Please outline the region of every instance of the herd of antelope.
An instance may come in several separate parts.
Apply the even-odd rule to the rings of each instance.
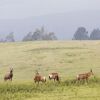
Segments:
[[[94,75],[92,70],[92,68],[89,72],[81,74],[78,74],[76,77],[76,81],[79,81],[84,80],[88,81],[88,80],[91,75]],[[45,76],[41,76],[37,70],[34,77],[34,81],[36,84],[36,81],[39,85],[39,82],[43,82],[44,84],[46,81],[46,77]],[[10,71],[8,72],[9,73],[4,76],[4,81],[10,80],[11,81],[12,81],[13,75],[13,68],[10,68]],[[60,82],[58,73],[50,73],[49,76],[49,80],[54,79],[52,80],[56,81]]]

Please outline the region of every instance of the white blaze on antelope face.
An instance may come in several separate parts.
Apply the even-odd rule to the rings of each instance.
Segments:
[[[79,75],[77,75],[77,78],[79,78]]]
[[[49,74],[49,78],[52,78],[54,76],[51,74]]]

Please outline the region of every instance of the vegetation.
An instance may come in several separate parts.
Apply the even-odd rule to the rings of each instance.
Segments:
[[[88,40],[89,39],[88,32],[87,33],[86,28],[82,27],[79,27],[75,33],[73,37],[74,40]]]
[[[14,33],[12,32],[8,34],[5,38],[5,39],[0,38],[0,42],[15,42],[14,35]]]
[[[36,41],[38,42],[25,42],[5,43],[0,43],[0,100],[61,100],[59,99],[66,100],[95,100],[99,100],[100,98],[99,93],[100,95],[100,80],[99,75],[100,77],[100,72],[99,68],[100,64],[99,57],[100,59],[100,51],[99,53],[100,47],[100,41],[40,41],[42,42]],[[89,69],[92,69],[94,73],[95,76],[90,77],[90,78],[87,84],[87,82],[76,82],[76,76],[77,74],[87,72],[91,70]],[[39,85],[34,83],[33,79],[36,70],[38,70],[40,74],[46,76],[47,80],[47,83],[43,84],[44,83],[40,83]],[[13,82],[4,82],[3,78],[4,78],[5,73],[6,74],[10,67],[13,67],[14,71],[14,75]],[[55,82],[54,84],[53,80],[49,81],[48,78],[48,74],[52,72],[58,72],[60,77],[61,82],[59,83]]]
[[[90,35],[90,39],[93,40],[100,40],[100,29],[94,29]]]
[[[85,100],[83,99],[90,100],[99,100],[100,98],[99,93],[100,95],[100,79],[97,80],[93,79],[95,80],[91,80],[87,83],[83,82],[79,83],[74,83],[71,81],[70,80],[62,82],[58,84],[59,83],[49,82],[45,83],[47,84],[42,84],[42,83],[38,85],[39,84],[29,83],[19,83],[21,84],[17,83],[5,83],[1,84],[0,82],[0,99],[3,100],[22,100],[20,99],[29,100],[53,100],[53,99],[57,100],[61,99],[64,100],[68,99],[66,100]]]
[[[71,39],[76,40],[100,40],[100,29],[98,29],[98,28],[93,30],[90,34],[90,37],[88,34],[88,30],[87,32],[85,27],[79,27],[73,36],[73,38]]]
[[[23,39],[23,41],[30,41],[43,40],[57,40],[57,37],[56,37],[54,32],[49,32],[49,33],[44,30],[44,27],[40,28],[42,29],[36,29],[36,31],[34,32],[29,32]]]

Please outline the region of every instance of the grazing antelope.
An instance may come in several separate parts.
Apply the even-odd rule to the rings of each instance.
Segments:
[[[13,68],[10,68],[10,72],[4,76],[4,81],[10,80],[11,81],[12,81],[13,75]]]
[[[39,82],[41,82],[45,83],[46,81],[46,77],[44,76],[42,76],[37,72],[34,78],[35,84],[37,81],[39,85]]]
[[[77,80],[87,80],[88,82],[88,78],[92,75],[94,75],[92,70],[91,68],[90,72],[85,73],[77,75]]]
[[[50,81],[51,79],[55,79],[53,80],[56,81],[54,80],[59,81],[59,77],[58,73],[52,73],[48,75],[50,76],[49,77]]]

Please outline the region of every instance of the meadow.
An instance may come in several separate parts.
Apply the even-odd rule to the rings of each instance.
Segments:
[[[100,100],[100,71],[100,60],[99,62],[100,56],[100,41],[40,41],[36,42],[26,42],[6,43],[0,43],[0,100],[61,100],[59,99],[66,100]],[[93,76],[90,78],[88,83],[84,82],[78,83],[76,83],[72,80],[75,80],[77,74],[87,72],[91,70],[89,69],[92,69],[94,73],[95,76]],[[43,84],[35,84],[33,79],[36,70],[38,70],[40,74],[46,76],[47,80],[47,83]],[[13,67],[14,71],[14,75],[13,80],[12,82],[4,82],[3,78],[5,74],[10,69],[8,68]],[[51,81],[48,80],[48,74],[52,72],[58,72],[61,80],[61,82],[59,83]]]

